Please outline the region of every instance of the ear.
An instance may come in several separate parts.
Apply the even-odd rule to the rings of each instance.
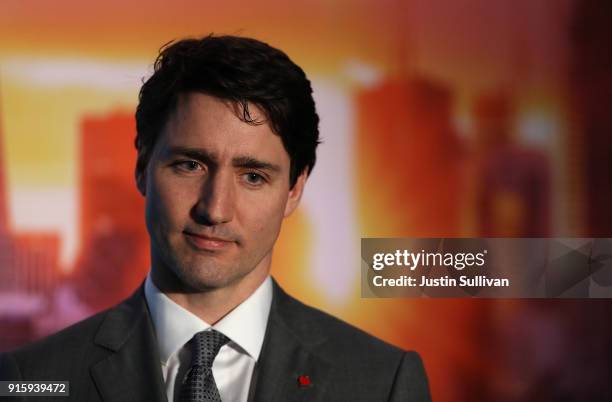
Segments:
[[[145,168],[141,170],[136,169],[135,174],[136,185],[138,190],[141,194],[141,195],[146,196],[146,168]]]
[[[296,183],[289,191],[288,198],[286,204],[284,213],[284,217],[288,217],[297,207],[301,199],[307,178],[307,168],[298,176]]]

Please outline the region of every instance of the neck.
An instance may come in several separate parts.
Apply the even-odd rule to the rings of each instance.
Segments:
[[[252,295],[268,276],[269,269],[256,268],[243,277],[238,279],[231,283],[221,287],[215,287],[195,292],[187,290],[185,286],[170,269],[157,269],[153,266],[151,272],[151,277],[156,287],[174,302],[192,313],[208,324],[213,325]],[[264,266],[270,267],[269,261],[261,261]]]

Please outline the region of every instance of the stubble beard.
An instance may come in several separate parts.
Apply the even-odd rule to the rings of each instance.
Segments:
[[[256,256],[244,256],[248,258],[231,261],[219,261],[227,251],[215,252],[193,250],[188,244],[171,244],[166,238],[165,245],[156,245],[162,252],[155,256],[152,252],[152,259],[162,263],[156,269],[166,271],[162,273],[164,278],[170,276],[169,280],[173,285],[174,290],[183,293],[202,293],[221,288],[229,287],[237,283],[250,273],[256,269],[268,253],[260,257]]]

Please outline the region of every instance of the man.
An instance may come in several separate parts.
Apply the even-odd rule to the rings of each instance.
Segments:
[[[46,339],[4,356],[0,364],[0,379],[70,381],[70,399],[77,401],[360,401],[426,401],[430,399],[425,372],[417,354],[395,348],[288,296],[269,276],[272,252],[283,219],[295,211],[314,163],[318,139],[318,121],[310,84],[303,71],[281,51],[253,39],[228,36],[209,36],[199,40],[182,40],[163,48],[155,64],[155,73],[143,84],[136,113],[138,158],[136,169],[136,186],[146,199],[146,223],[150,238],[151,270],[142,287],[133,296],[116,307],[88,319]]]

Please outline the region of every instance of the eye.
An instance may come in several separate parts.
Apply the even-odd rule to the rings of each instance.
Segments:
[[[257,186],[261,185],[265,182],[265,178],[261,175],[257,173],[253,172],[248,172],[243,175],[244,178],[247,183],[253,186]]]
[[[181,160],[183,161],[178,161],[173,164],[173,166],[179,170],[189,172],[194,172],[199,170],[203,170],[203,169],[202,165],[198,162],[193,160]]]

